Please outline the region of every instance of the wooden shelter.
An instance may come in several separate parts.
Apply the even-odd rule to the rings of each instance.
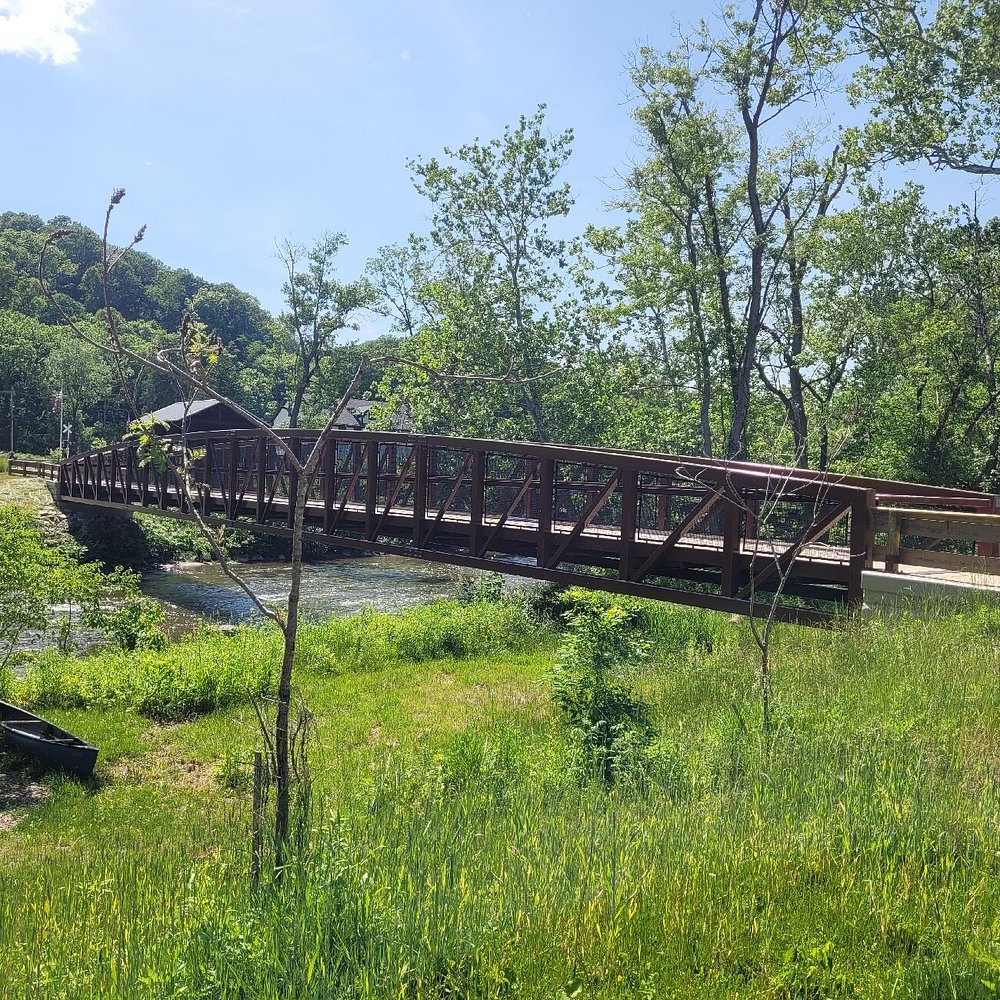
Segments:
[[[253,426],[248,420],[232,408],[216,400],[195,400],[189,403],[183,401],[170,404],[155,411],[150,416],[168,426],[159,428],[159,434],[197,433],[228,429],[246,429]]]

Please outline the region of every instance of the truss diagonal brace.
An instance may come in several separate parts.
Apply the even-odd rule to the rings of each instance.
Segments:
[[[747,599],[766,581],[778,572],[783,576],[804,548],[833,527],[851,511],[850,505],[842,504],[817,519],[815,515],[810,525],[803,529],[780,556],[771,560],[769,564],[759,573],[752,576],[750,581],[737,595],[738,599]]]
[[[699,521],[703,519],[714,506],[723,496],[723,490],[716,489],[705,496],[657,547],[636,572],[631,575],[629,579],[633,582],[640,582],[647,575],[654,565],[680,541]]]
[[[611,477],[603,490],[591,503],[552,557],[547,564],[547,568],[556,568],[569,547],[590,524],[597,513],[618,486],[621,478],[621,470],[616,470]]]

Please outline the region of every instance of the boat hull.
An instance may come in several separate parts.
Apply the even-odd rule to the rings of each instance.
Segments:
[[[11,745],[48,763],[59,766],[81,777],[86,777],[92,773],[99,753],[98,749],[71,733],[41,717],[4,702],[0,702],[0,731]]]

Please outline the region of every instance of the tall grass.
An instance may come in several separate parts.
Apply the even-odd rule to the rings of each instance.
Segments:
[[[97,706],[125,705],[157,721],[175,721],[247,701],[269,690],[280,647],[275,631],[246,627],[233,636],[206,631],[194,638],[160,650],[108,650],[83,658],[46,651],[30,661],[22,677],[11,683],[12,693],[22,703],[40,708],[83,708]]]
[[[246,887],[245,806],[208,824],[197,810],[163,842],[133,823],[109,823],[101,797],[74,790],[61,815],[80,825],[104,817],[107,839],[54,832],[59,802],[0,847],[0,993],[38,997],[371,998],[768,997],[807,1000],[842,997],[983,998],[994,996],[1000,949],[1000,692],[997,685],[999,616],[987,608],[933,620],[861,618],[829,632],[781,628],[773,646],[778,725],[770,738],[761,735],[748,634],[721,616],[669,622],[646,668],[635,679],[654,708],[659,737],[648,781],[606,790],[598,783],[581,784],[569,767],[543,685],[525,686],[523,703],[493,715],[471,714],[463,731],[405,747],[373,742],[359,767],[329,771],[314,808],[315,830],[281,886],[252,899]],[[349,655],[306,671],[312,686],[356,679],[330,676]],[[310,638],[319,653],[336,633],[318,630]],[[440,675],[441,661],[428,661],[428,678]],[[399,651],[383,638],[384,660]],[[392,684],[380,671],[369,683]]]
[[[344,671],[380,669],[403,663],[418,663],[449,658],[459,659],[499,652],[520,650],[538,639],[539,625],[531,619],[522,603],[506,601],[462,603],[455,601],[441,601],[431,605],[415,606],[396,613],[380,613],[369,609],[351,617],[333,618],[304,630],[299,649],[300,662],[306,669],[334,674]]]
[[[106,650],[84,658],[47,651],[31,659],[21,678],[2,677],[0,687],[25,704],[41,708],[80,708],[123,704],[159,721],[175,721],[245,702],[269,691],[282,648],[275,629],[246,626],[230,636],[209,629],[161,651]],[[359,614],[300,627],[297,669],[327,674],[376,669],[448,658],[460,659],[523,648],[538,637],[539,627],[517,602],[461,604],[447,601],[390,614],[366,610]]]

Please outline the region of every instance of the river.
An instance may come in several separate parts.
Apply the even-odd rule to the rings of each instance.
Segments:
[[[455,574],[437,564],[395,556],[350,557],[306,565],[303,570],[301,608],[305,617],[320,618],[354,613],[366,606],[388,610],[455,596],[457,584]],[[164,609],[170,634],[176,637],[206,620],[224,623],[237,623],[253,619],[256,611],[250,598],[214,563],[181,563],[143,573],[142,589],[145,594],[156,599]],[[280,605],[286,600],[290,582],[290,566],[280,562],[236,564],[235,568],[265,603]]]
[[[352,614],[367,606],[386,611],[455,596],[458,584],[455,572],[434,563],[394,556],[348,557],[304,566],[300,609],[306,619]],[[252,620],[258,614],[250,598],[214,563],[179,563],[143,572],[141,590],[159,602],[165,613],[167,634],[175,641],[205,622],[236,624]],[[265,603],[280,606],[285,602],[290,584],[290,566],[283,562],[258,562],[233,566]],[[51,629],[46,633],[23,633],[14,648],[19,651],[39,650],[55,645],[56,635]],[[107,645],[109,640],[100,633],[77,628],[73,639],[80,653]],[[53,614],[66,613],[64,606],[53,607]]]

